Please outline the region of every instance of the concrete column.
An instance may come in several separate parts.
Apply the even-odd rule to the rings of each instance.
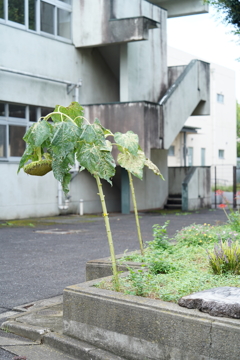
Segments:
[[[130,212],[130,191],[129,180],[127,171],[123,168],[121,168],[121,210],[122,214],[129,214]]]
[[[129,100],[128,91],[128,80],[129,82],[128,75],[128,44],[126,43],[120,45],[120,102],[124,102]]]

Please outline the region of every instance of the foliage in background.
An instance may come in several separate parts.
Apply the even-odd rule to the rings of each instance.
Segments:
[[[233,33],[236,35],[240,35],[240,4],[239,0],[206,0],[204,1],[212,5],[216,8],[224,23],[233,27]]]

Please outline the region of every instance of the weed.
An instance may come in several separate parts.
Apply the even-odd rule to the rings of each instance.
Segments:
[[[229,238],[228,240],[224,242],[221,240],[219,244],[215,244],[213,251],[208,251],[209,264],[214,274],[220,274],[231,273],[236,275],[240,275],[240,247],[238,241],[233,241]]]
[[[166,249],[170,246],[169,241],[169,240],[166,229],[170,222],[168,219],[163,226],[157,224],[153,225],[153,236],[154,240],[147,243],[150,248],[157,249]]]

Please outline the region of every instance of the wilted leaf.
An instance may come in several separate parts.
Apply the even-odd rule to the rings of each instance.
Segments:
[[[138,151],[139,147],[139,140],[138,135],[131,131],[126,132],[128,133],[123,134],[119,132],[115,133],[114,136],[115,142],[122,147],[126,149],[132,154],[136,156],[137,156]]]
[[[143,176],[143,168],[145,163],[145,159],[146,159],[144,154],[143,151],[139,150],[138,149],[137,156],[132,155],[131,153],[126,151],[123,153],[119,153],[117,160],[121,167],[125,168],[127,170],[135,176],[142,180]]]
[[[42,120],[38,122],[30,127],[24,136],[23,139],[29,144],[37,147],[42,145],[44,141],[51,137],[52,127],[51,123],[50,125],[46,120]]]
[[[35,150],[35,147],[31,145],[28,145],[23,154],[20,160],[20,161],[17,173],[19,173],[20,169],[23,168],[23,167],[27,161],[31,160],[34,161],[38,160],[38,157]]]
[[[146,158],[145,162],[145,166],[146,166],[151,170],[157,175],[161,177],[163,181],[164,180],[165,180],[162,175],[159,169],[151,160]]]
[[[114,176],[115,172],[115,163],[113,158],[110,152],[106,151],[101,151],[99,146],[97,146],[94,144],[85,143],[81,147],[77,152],[77,160],[79,161],[80,165],[87,169],[92,175],[96,175],[103,179],[104,179],[111,183],[110,179]]]
[[[71,166],[73,166],[75,162],[75,156],[74,152],[67,154],[69,155],[65,157],[59,156],[53,156],[52,164],[52,168],[54,176],[57,180],[61,182],[63,190],[66,194],[69,191],[68,186],[70,182],[71,176],[70,172]]]
[[[80,127],[83,122],[82,116],[84,115],[83,107],[81,107],[79,103],[75,102],[73,102],[67,107],[65,107],[58,105],[55,107],[54,112],[59,112],[62,114],[55,114],[51,115],[51,117],[54,122],[58,122],[69,121],[68,116],[78,125]],[[66,116],[63,115],[68,115]]]
[[[53,130],[53,136],[51,144],[53,152],[58,155],[63,156],[65,157],[68,153],[72,151],[76,145],[76,141],[80,138],[81,133],[81,129],[73,123],[70,121],[66,121],[68,122],[60,122],[55,124]]]

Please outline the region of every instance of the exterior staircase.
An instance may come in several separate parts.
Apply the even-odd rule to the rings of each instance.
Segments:
[[[166,209],[182,209],[182,195],[180,194],[171,194],[173,195],[169,195],[167,199],[167,202],[165,206]]]

